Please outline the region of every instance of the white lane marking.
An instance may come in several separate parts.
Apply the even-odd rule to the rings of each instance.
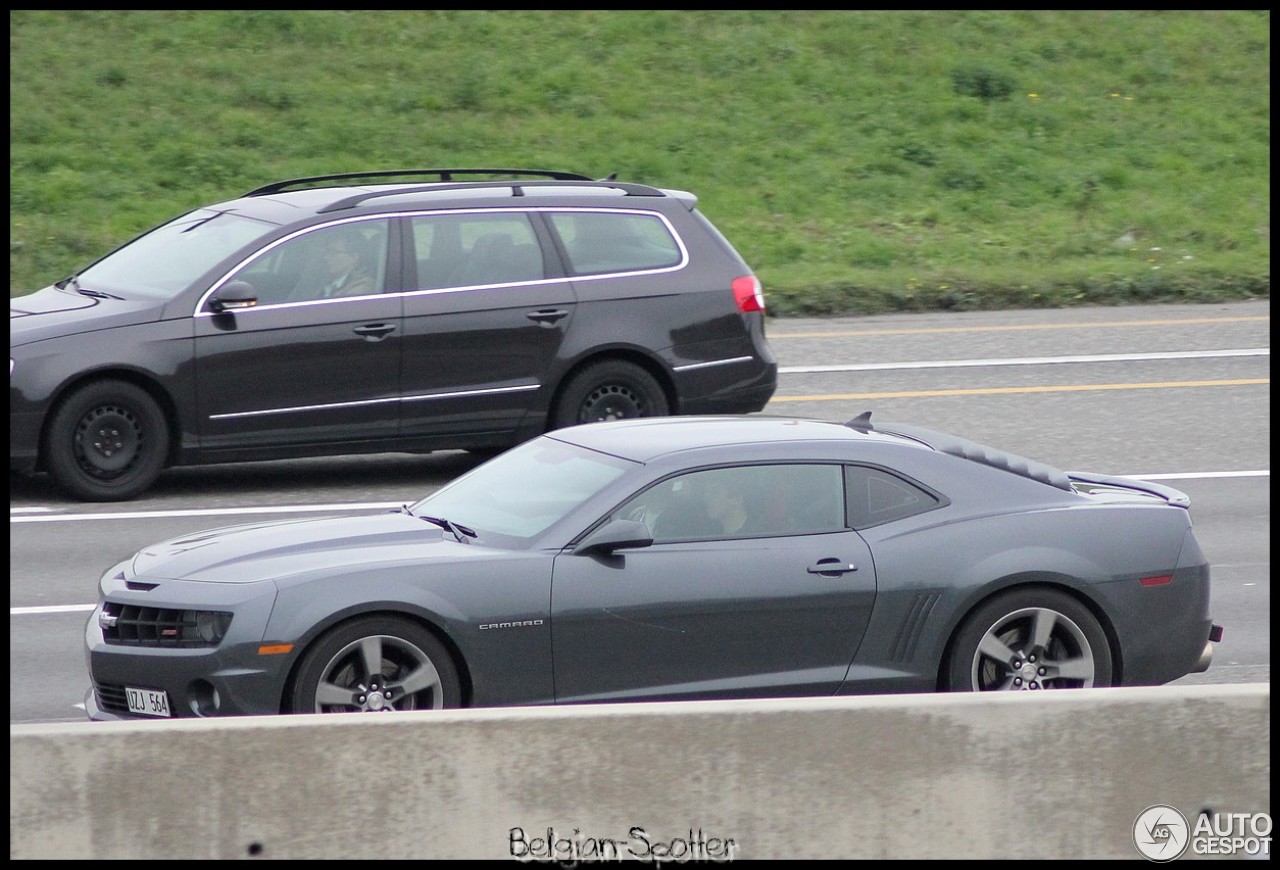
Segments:
[[[1121,476],[1141,480],[1184,479],[1223,478],[1258,477],[1269,476],[1269,470],[1210,472],[1162,473],[1148,474],[1130,474]]]
[[[1047,357],[941,360],[906,362],[835,365],[779,366],[779,374],[845,372],[922,369],[962,367],[984,367],[1128,361],[1256,356],[1269,356],[1270,348],[1248,348],[1211,351],[1162,352],[1130,354],[1112,354]]]
[[[326,511],[349,511],[369,509],[383,509],[400,507],[399,503],[344,504],[257,507],[212,509],[205,511],[197,510],[158,512],[137,512],[125,514],[88,514],[42,517],[11,517],[11,523],[38,521],[76,521],[110,519],[152,518],[159,516],[193,516],[235,513],[245,514]],[[1245,471],[1170,473],[1117,475],[1121,477],[1145,480],[1207,478],[1229,478],[1269,476],[1270,470]],[[92,611],[96,605],[90,604],[25,607],[11,607],[10,616],[55,614]]]
[[[63,522],[109,520],[127,520],[184,517],[269,514],[286,514],[320,512],[347,513],[357,511],[392,510],[401,507],[405,502],[382,503],[339,503],[316,505],[267,506],[108,513],[46,514],[38,516],[13,515],[18,511],[11,509],[10,525],[43,522]],[[1128,474],[1117,476],[1143,480],[1158,480],[1269,477],[1269,469],[1259,470]],[[27,508],[26,510],[53,510],[50,508]]]
[[[14,516],[11,510],[11,524],[42,522],[85,521],[95,520],[168,518],[190,516],[204,516],[325,512],[345,513],[360,510],[389,510],[401,507],[405,502],[385,503],[359,503],[312,505],[270,506],[127,512],[119,513],[95,513],[28,516]]]

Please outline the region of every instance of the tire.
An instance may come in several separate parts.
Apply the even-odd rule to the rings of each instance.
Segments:
[[[670,412],[665,393],[657,380],[640,366],[620,360],[611,360],[593,364],[572,377],[565,387],[553,415],[551,428],[555,429],[578,424],[628,418],[664,416]]]
[[[115,501],[132,499],[146,490],[155,482],[166,464],[170,435],[164,415],[157,404],[145,390],[126,381],[102,380],[78,388],[59,403],[48,422],[43,448],[46,468],[56,484],[72,497],[87,501]]]
[[[460,684],[455,666],[445,648],[427,629],[405,619],[386,616],[361,617],[339,626],[322,636],[307,652],[301,661],[288,699],[289,711],[298,713],[387,712],[460,707]],[[373,657],[372,665],[364,656]]]
[[[984,603],[967,619],[954,641],[947,665],[944,687],[950,691],[1010,691],[1111,686],[1113,663],[1109,642],[1097,618],[1083,604],[1065,593],[1047,588],[1026,588],[1003,593]],[[1047,632],[1047,638],[1034,638],[1036,631]]]

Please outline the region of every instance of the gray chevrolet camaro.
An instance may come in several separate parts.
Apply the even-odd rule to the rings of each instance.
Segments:
[[[105,572],[85,636],[92,685],[85,704],[92,719],[411,710],[456,707],[907,692],[1022,690],[1161,684],[1207,668],[1222,630],[1210,616],[1210,569],[1193,533],[1187,496],[1159,483],[1061,470],[917,425],[875,423],[865,414],[845,424],[765,416],[645,418],[586,424],[541,435],[473,469],[415,504],[382,514],[257,523],[192,534],[150,546]]]

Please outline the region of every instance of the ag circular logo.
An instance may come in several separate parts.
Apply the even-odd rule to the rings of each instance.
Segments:
[[[1154,805],[1143,811],[1134,822],[1134,843],[1140,853],[1146,858],[1155,862],[1167,862],[1179,858],[1188,848],[1190,829],[1186,819],[1178,809],[1163,805]]]

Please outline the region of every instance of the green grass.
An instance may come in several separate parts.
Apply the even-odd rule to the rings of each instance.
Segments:
[[[763,280],[771,313],[782,315],[1241,299],[1269,296],[1270,16],[1266,11],[934,11],[924,12],[646,11],[11,11],[10,296],[56,281],[123,241],[182,211],[283,178],[371,169],[485,165],[559,169],[690,190]]]

